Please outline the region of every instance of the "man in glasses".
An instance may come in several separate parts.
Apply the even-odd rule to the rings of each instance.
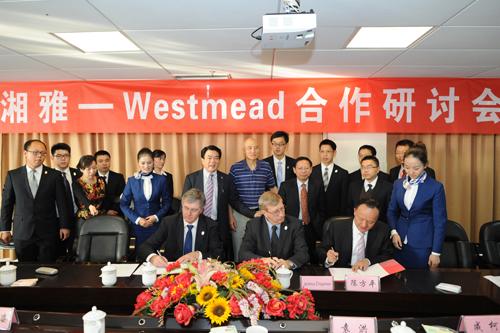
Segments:
[[[70,229],[66,194],[62,176],[60,172],[43,165],[47,152],[45,143],[37,139],[27,141],[24,145],[24,156],[26,164],[16,169],[8,171],[2,195],[2,206],[0,224],[0,240],[4,243],[9,243],[13,237],[16,254],[19,261],[24,262],[28,261],[53,262],[56,257],[59,239],[64,241],[70,236]],[[14,224],[14,233],[12,234],[12,224]]]
[[[51,157],[53,168],[60,172],[65,186],[65,192],[67,199],[69,211],[68,215],[71,220],[69,221],[71,233],[69,238],[59,244],[58,255],[70,258],[72,254],[74,238],[74,234],[76,221],[76,215],[77,207],[74,198],[72,187],[73,182],[76,182],[81,175],[80,170],[70,167],[71,155],[71,147],[65,143],[56,143],[51,148]]]
[[[294,269],[299,268],[309,261],[308,248],[305,239],[303,226],[297,218],[285,214],[285,208],[281,197],[277,194],[271,191],[267,191],[262,194],[259,199],[259,209],[262,211],[263,215],[248,221],[239,253],[240,257],[240,262],[254,258],[263,258],[268,264],[276,269],[284,266],[289,269]]]
[[[295,178],[295,175],[293,171],[293,168],[295,164],[295,160],[293,158],[286,155],[285,156],[289,140],[289,136],[287,132],[281,131],[277,131],[272,134],[270,139],[272,151],[272,155],[263,159],[265,161],[269,163],[273,172],[276,184],[278,189],[283,181]]]

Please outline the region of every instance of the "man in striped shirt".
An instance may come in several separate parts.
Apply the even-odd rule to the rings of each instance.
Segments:
[[[254,138],[247,138],[244,143],[245,159],[235,163],[231,167],[230,174],[233,178],[235,188],[238,193],[241,202],[248,208],[256,212],[256,216],[261,216],[258,212],[258,200],[262,193],[268,190],[277,191],[273,173],[270,164],[264,161],[258,160],[259,150],[259,146]],[[232,238],[235,257],[235,261],[238,261],[238,254],[248,219],[255,216],[243,216],[234,210],[234,218],[231,219],[231,228],[233,232]]]

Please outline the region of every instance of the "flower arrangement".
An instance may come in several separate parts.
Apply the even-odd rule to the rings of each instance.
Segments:
[[[252,325],[256,325],[259,317],[267,319],[275,318],[319,320],[315,310],[314,300],[309,290],[305,289],[299,292],[285,291],[288,295],[284,294],[274,271],[261,259],[254,259],[240,263],[236,266],[232,263],[222,263],[212,258],[198,262],[181,264],[177,262],[171,263],[166,269],[166,273],[158,278],[154,285],[137,296],[136,301],[134,315],[145,315],[159,318],[161,326],[166,315],[173,315],[178,323],[187,326],[194,317],[206,317],[214,325],[220,325],[226,322],[231,317],[243,316],[250,319]]]

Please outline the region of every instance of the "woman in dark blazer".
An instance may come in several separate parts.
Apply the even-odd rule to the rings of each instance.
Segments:
[[[426,152],[419,148],[412,148],[405,153],[404,166],[408,176],[395,181],[387,214],[388,222],[391,228],[391,237],[396,250],[394,254],[395,259],[407,268],[423,268],[439,266],[442,246],[444,240],[447,218],[445,192],[442,184],[429,176],[425,170],[428,162]]]
[[[125,216],[129,219],[136,237],[135,244],[136,248],[158,229],[159,224],[170,208],[172,199],[167,190],[166,177],[153,173],[153,152],[148,148],[142,148],[138,153],[137,158],[140,171],[136,175],[129,177],[126,185],[120,200],[120,207]],[[134,204],[133,208],[130,207],[132,200]]]

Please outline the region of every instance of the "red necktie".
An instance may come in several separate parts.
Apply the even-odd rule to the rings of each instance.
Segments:
[[[307,192],[306,185],[304,182],[301,186],[300,201],[300,205],[302,213],[302,220],[304,225],[305,225],[309,224],[309,220],[308,203]]]

